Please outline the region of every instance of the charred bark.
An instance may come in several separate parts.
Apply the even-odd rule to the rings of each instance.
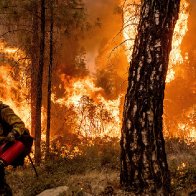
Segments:
[[[31,63],[31,133],[34,137],[35,136],[36,112],[36,97],[37,79],[38,67],[39,49],[39,36],[38,19],[37,15],[38,11],[38,5],[37,0],[34,0],[32,6],[32,31],[33,33],[32,38]]]
[[[162,126],[163,104],[165,84],[166,75],[168,67],[169,51],[170,53],[173,32],[178,16],[180,0],[161,0],[157,1],[151,0],[144,0],[142,4],[140,21],[138,27],[138,34],[135,41],[129,72],[127,93],[125,99],[121,140],[121,168],[120,181],[122,187],[136,195],[168,195],[170,191],[170,177],[165,150],[165,144],[162,131]]]
[[[46,156],[47,158],[49,154],[50,144],[50,130],[51,112],[51,94],[52,88],[51,90],[52,78],[53,58],[53,40],[54,22],[54,17],[53,10],[54,12],[53,4],[53,0],[50,0],[50,45],[50,60],[48,70],[48,85],[47,102],[47,121],[46,138]]]
[[[41,116],[42,98],[42,91],[43,75],[44,61],[45,43],[45,0],[41,0],[41,27],[40,46],[40,50],[39,63],[37,79],[36,99],[36,114],[35,123],[36,121],[35,128],[35,161],[38,165],[41,161]]]

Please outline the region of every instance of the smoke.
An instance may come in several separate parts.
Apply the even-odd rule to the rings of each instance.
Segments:
[[[68,67],[71,67],[74,62],[74,59],[80,51],[81,48],[85,49],[86,53],[86,66],[91,72],[95,72],[96,70],[95,60],[99,54],[100,48],[107,44],[119,31],[122,24],[121,17],[117,12],[119,4],[118,0],[102,0],[96,1],[88,0],[84,0],[85,11],[86,17],[86,21],[81,25],[85,29],[84,32],[77,32],[77,37],[74,37],[71,32],[69,36],[62,35],[61,40],[60,46],[61,52],[61,56],[59,60],[60,67],[62,71],[66,74],[74,76],[74,70],[70,71]],[[85,27],[88,26],[90,27]]]
[[[124,51],[125,50],[122,46],[118,47],[123,39],[121,34],[119,33],[122,27],[122,15],[121,11],[119,7],[120,3],[119,0],[102,0],[96,1],[88,0],[84,0],[84,4],[86,9],[86,17],[89,24],[89,29],[83,33],[85,35],[79,35],[78,40],[73,37],[62,37],[61,42],[61,54],[59,60],[59,64],[57,70],[58,70],[55,81],[57,84],[62,82],[58,79],[60,74],[64,74],[73,77],[77,77],[81,78],[89,74],[85,69],[85,65],[90,74],[91,75],[96,76],[97,81],[96,84],[99,87],[103,88],[105,91],[105,95],[115,94],[115,98],[119,93],[122,84],[125,79],[128,65],[126,57]],[[83,61],[77,67],[77,63],[75,60],[77,56],[81,57],[83,54]],[[99,81],[104,81],[104,83]],[[120,34],[117,36],[115,35]],[[117,79],[119,82],[118,84]]]
[[[127,79],[127,75],[126,75],[128,64],[125,56],[125,52],[120,51],[118,46],[122,41],[121,35],[114,39],[115,35],[119,34],[122,24],[121,14],[116,12],[119,4],[118,0],[98,0],[100,1],[85,0],[84,2],[87,8],[87,17],[92,27],[85,34],[83,40],[78,42],[73,39],[62,40],[62,52],[65,55],[60,59],[61,65],[61,71],[57,75],[64,73],[70,75],[70,81],[66,78],[68,83],[71,83],[71,79],[78,74],[77,70],[72,69],[72,63],[74,62],[75,56],[78,52],[80,47],[83,46],[86,51],[86,65],[92,75],[96,75],[96,85],[104,90],[103,96],[111,99],[115,99],[121,90],[125,92],[125,90],[121,87]],[[183,119],[187,118],[186,114],[193,106],[195,102],[195,96],[192,89],[193,89],[192,80],[194,76],[188,77],[195,74],[193,62],[196,47],[196,39],[194,35],[196,28],[194,20],[196,16],[196,4],[195,0],[192,0],[189,22],[189,30],[183,41],[182,50],[184,54],[187,52],[191,55],[191,65],[189,64],[178,65],[178,69],[176,73],[176,78],[174,81],[167,85],[164,109],[167,118],[166,121],[166,125],[171,129],[169,133],[174,132],[178,129],[177,125],[184,122]],[[79,115],[70,109],[66,108],[61,109],[54,107],[57,112],[55,119],[53,115],[54,123],[51,124],[54,131],[56,135],[63,130],[66,134],[69,130],[78,129],[70,126],[78,124],[72,120],[77,119]],[[65,89],[69,89],[67,83],[64,90],[62,87],[62,98],[66,95]],[[62,116],[59,126],[56,125],[59,120],[59,116]],[[58,93],[56,97],[61,97]],[[66,110],[66,116],[64,114]]]
[[[89,33],[88,31],[86,38],[82,41],[85,46],[87,53],[87,66],[90,70],[91,72],[95,72],[99,66],[96,62],[97,57],[100,56],[100,52],[108,45],[111,40],[119,31],[122,25],[121,16],[121,15],[117,13],[119,2],[118,0],[98,0],[100,1],[85,0],[85,5],[86,3],[88,16],[90,23],[95,24],[95,26]]]
[[[87,16],[88,23],[90,24],[90,28],[83,35],[79,35],[79,40],[70,37],[61,39],[61,58],[59,59],[59,63],[56,74],[55,83],[55,88],[54,90],[57,98],[71,97],[68,92],[74,80],[78,80],[79,79],[81,83],[80,86],[82,86],[83,81],[82,76],[77,69],[73,69],[74,65],[73,66],[74,60],[77,54],[84,54],[86,59],[85,63],[87,68],[90,72],[90,75],[96,76],[96,85],[105,89],[98,92],[104,97],[116,99],[120,94],[116,92],[120,90],[119,89],[120,80],[117,73],[117,69],[122,70],[122,67],[118,69],[122,64],[120,58],[117,54],[114,62],[114,54],[109,57],[112,50],[115,46],[121,42],[121,36],[114,42],[112,41],[115,35],[120,31],[122,24],[122,19],[120,13],[118,12],[119,0],[102,0],[96,1],[88,0],[84,0],[85,6],[86,6]],[[68,133],[78,129],[77,124],[73,119],[78,120],[82,115],[74,111],[74,109],[67,107],[58,107],[58,104],[56,104],[51,107],[55,107],[55,111],[53,113],[51,127],[52,125],[53,134],[56,135],[63,132]],[[84,89],[84,95],[88,97],[88,93],[85,92],[84,87],[80,87],[82,92]],[[65,88],[62,82],[62,78],[58,76],[64,75]],[[89,98],[95,102],[94,96],[90,95]],[[111,63],[115,69],[108,68]],[[55,123],[59,121],[59,116],[61,123]],[[115,96],[110,96],[108,95],[115,94]],[[61,85],[57,86],[58,82]]]
[[[121,43],[123,40],[122,34],[120,32],[122,28],[122,11],[119,6],[121,2],[118,0],[101,0],[96,2],[89,0],[85,0],[88,12],[88,16],[91,23],[97,22],[94,29],[93,27],[84,41],[83,39],[83,43],[86,49],[86,61],[88,69],[96,76],[96,85],[104,90],[105,95],[104,96],[110,99],[115,99],[119,94],[123,90],[122,85],[127,75],[126,74],[128,65],[124,47]]]

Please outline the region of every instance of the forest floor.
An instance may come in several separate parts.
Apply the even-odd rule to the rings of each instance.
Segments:
[[[12,168],[7,168],[7,181],[13,190],[15,196],[34,196],[47,189],[59,186],[68,186],[72,194],[70,195],[83,195],[82,192],[90,193],[95,196],[114,195],[130,195],[120,190],[119,179],[119,173],[120,169],[119,162],[119,142],[116,138],[107,140],[98,139],[89,145],[83,145],[83,153],[76,153],[80,150],[77,149],[74,156],[70,156],[69,158],[62,156],[62,150],[53,154],[51,159],[38,167],[37,168],[39,176],[37,179],[30,165],[16,169]],[[195,144],[188,144],[178,139],[170,139],[166,141],[166,148],[168,161],[171,174],[172,195],[179,196],[186,196],[191,191],[196,189],[196,148]]]

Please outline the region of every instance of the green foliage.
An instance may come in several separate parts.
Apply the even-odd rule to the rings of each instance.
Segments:
[[[79,41],[84,35],[89,25],[86,21],[85,5],[79,0],[71,0],[66,2],[63,1],[59,2],[55,1],[56,3],[54,6],[54,29],[55,49],[59,51],[55,53],[55,59],[60,57],[61,53],[62,47],[61,48],[62,40],[67,39],[69,43],[74,40],[74,45],[72,42],[72,47],[76,47],[76,53],[73,53],[72,63],[71,65],[77,69],[73,71],[77,72],[78,71],[81,76],[81,72],[86,72],[85,62],[84,58],[86,54],[77,47],[81,48],[78,43]],[[37,18],[38,26],[39,28],[40,24],[40,9],[38,6],[37,14],[35,17],[34,13],[35,1],[17,0],[19,1],[9,0],[2,0],[0,3],[0,9],[3,13],[1,14],[0,18],[3,22],[3,32],[5,40],[10,44],[16,47],[21,47],[26,53],[31,58],[32,47],[34,47],[34,43],[32,43],[33,36],[36,32],[32,28],[32,18]],[[46,4],[46,31],[49,31],[50,22],[49,17],[50,19],[49,5]],[[46,33],[46,45],[49,43],[49,37]],[[40,32],[38,31],[41,29],[37,29],[38,37]],[[46,49],[46,57],[48,57],[47,52],[47,46]],[[38,48],[39,44],[38,42],[37,46]],[[36,49],[39,51],[39,48]]]
[[[85,18],[84,5],[80,0],[72,0],[65,3],[59,3],[55,8],[55,18],[56,26],[60,29],[64,30],[65,35],[70,36],[78,36],[78,32],[82,32],[85,25],[84,20],[85,22]]]
[[[115,169],[119,169],[119,152],[118,139],[116,138],[111,138],[107,137],[103,138],[88,139],[84,137],[77,138],[77,136],[75,135],[69,135],[69,138],[66,139],[62,137],[59,137],[51,142],[51,154],[50,156],[52,160],[58,160],[59,158],[63,160],[66,160],[66,162],[73,166],[76,165],[80,165],[76,170],[75,168],[72,172],[72,166],[71,168],[67,167],[67,171],[68,173],[77,172],[77,173],[84,172],[89,169],[107,167]]]
[[[60,176],[57,177],[56,173],[52,173],[53,171],[54,170],[50,171],[47,169],[47,165],[44,169],[43,165],[42,167],[37,167],[38,172],[39,176],[40,177],[36,178],[31,170],[31,168],[29,167],[24,170],[24,168],[22,169],[18,169],[15,171],[10,171],[10,175],[8,177],[8,181],[11,181],[11,187],[16,191],[22,190],[23,191],[21,194],[21,195],[30,196],[35,195],[41,192],[46,189],[53,188],[60,185],[66,182],[62,182],[58,179]]]
[[[191,167],[196,167],[196,159],[195,161],[196,154],[195,147],[195,143],[191,143],[187,144],[184,140],[178,138],[174,138],[172,139],[168,139],[167,138],[165,148],[166,146],[166,151],[168,159],[169,167],[171,171],[176,171],[183,166],[181,165],[184,164],[185,164],[185,169],[188,167],[193,168]]]
[[[182,195],[182,191],[184,195],[188,195],[188,192],[194,189],[194,183],[196,179],[196,158],[195,160],[196,154],[195,147],[195,143],[186,143],[186,141],[179,138],[173,138],[169,139],[166,139],[166,149],[169,167],[171,174],[171,179],[172,191],[174,195]]]
[[[106,96],[107,97],[111,99],[115,99],[119,94],[120,91],[121,93],[121,84],[123,83],[122,79],[118,74],[116,70],[115,70],[111,67],[110,67],[103,70],[98,70],[96,74],[97,79],[96,84],[99,87],[103,88]]]
[[[189,168],[185,168],[174,171],[171,172],[172,180],[172,191],[175,193],[183,191],[181,190],[190,189],[194,189],[194,184],[196,180],[196,168],[190,167]]]
[[[57,186],[61,186],[69,183],[70,176],[77,175],[83,175],[94,170],[102,171],[105,168],[115,169],[114,170],[118,169],[118,156],[119,152],[117,139],[101,138],[97,138],[92,145],[92,141],[84,142],[83,145],[79,144],[84,153],[75,155],[75,157],[67,158],[61,155],[61,150],[58,151],[59,154],[53,154],[52,152],[50,159],[41,166],[37,167],[39,176],[37,179],[34,175],[29,165],[27,168],[19,168],[16,170],[11,169],[9,172],[8,179],[9,183],[16,192],[19,190],[23,190],[23,195],[28,196],[37,194],[41,192],[46,189],[52,188]],[[70,191],[78,194],[82,190],[78,187],[74,186],[70,187]],[[61,144],[63,145],[63,140]]]

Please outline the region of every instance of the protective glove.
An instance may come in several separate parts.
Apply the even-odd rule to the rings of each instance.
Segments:
[[[7,141],[8,141],[12,142],[19,137],[19,133],[17,131],[13,130],[7,135],[7,139],[6,137]]]

